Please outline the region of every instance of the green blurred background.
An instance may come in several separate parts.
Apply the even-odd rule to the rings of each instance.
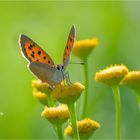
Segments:
[[[97,37],[99,41],[99,45],[89,57],[89,94],[87,116],[97,121],[101,124],[101,128],[96,131],[92,138],[115,138],[115,115],[114,98],[111,89],[105,85],[97,83],[94,79],[95,73],[100,70],[111,64],[124,64],[131,70],[140,70],[140,61],[139,63],[140,54],[140,2],[95,2],[97,1],[91,2],[49,2],[45,1],[39,2],[0,2],[0,83],[0,138],[57,138],[52,127],[48,121],[40,117],[40,114],[44,107],[35,99],[33,98],[32,93],[31,80],[35,78],[30,73],[26,67],[27,61],[23,58],[19,49],[18,40],[20,34],[23,33],[30,37],[50,54],[55,63],[62,63],[62,56],[63,52],[71,25],[75,24],[77,31],[76,40]],[[121,87],[121,101],[122,105],[121,116],[121,126],[122,138],[128,139],[129,138],[140,138],[140,112],[139,112],[135,94],[130,90],[125,87]],[[68,68],[70,75],[71,81],[75,82],[76,81],[83,83],[83,72],[82,66],[76,65],[69,65]],[[72,55],[71,62],[79,62],[80,60]],[[78,110],[80,107],[78,103]]]

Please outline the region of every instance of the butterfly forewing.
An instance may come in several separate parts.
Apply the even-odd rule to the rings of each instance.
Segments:
[[[38,45],[29,38],[26,36],[22,34],[21,36],[20,34],[19,42],[21,49],[21,50],[23,54],[29,62],[39,62],[44,63],[50,65],[54,65],[54,63],[47,53],[42,49],[38,46],[40,45]]]
[[[71,28],[68,38],[64,52],[63,57],[63,61],[64,69],[65,69],[67,65],[72,51],[74,43],[75,37],[75,29],[74,24]]]

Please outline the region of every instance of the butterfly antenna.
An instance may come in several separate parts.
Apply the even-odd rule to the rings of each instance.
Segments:
[[[84,65],[86,63],[82,62],[71,62],[68,64],[77,64]]]

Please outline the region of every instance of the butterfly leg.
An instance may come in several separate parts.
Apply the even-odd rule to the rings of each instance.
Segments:
[[[49,85],[49,87],[52,91],[53,90],[55,89],[55,85]]]
[[[68,70],[65,74],[66,83],[69,85],[73,84],[72,83],[70,80],[70,79],[69,75]]]

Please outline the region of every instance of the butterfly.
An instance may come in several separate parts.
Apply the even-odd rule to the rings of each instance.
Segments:
[[[75,39],[75,35],[76,29],[75,31],[75,26],[73,25],[70,30],[70,31],[66,44],[63,55],[63,63],[61,64],[54,64],[54,63],[50,56],[38,45],[32,40],[30,38],[23,34],[20,35],[19,40],[19,44],[21,52],[25,58],[29,63],[27,66],[33,75],[43,82],[45,82],[49,84],[52,89],[56,84],[60,83],[64,80],[65,80],[69,83],[70,82],[68,72],[66,72],[66,68],[68,64],[72,51],[74,44]]]

